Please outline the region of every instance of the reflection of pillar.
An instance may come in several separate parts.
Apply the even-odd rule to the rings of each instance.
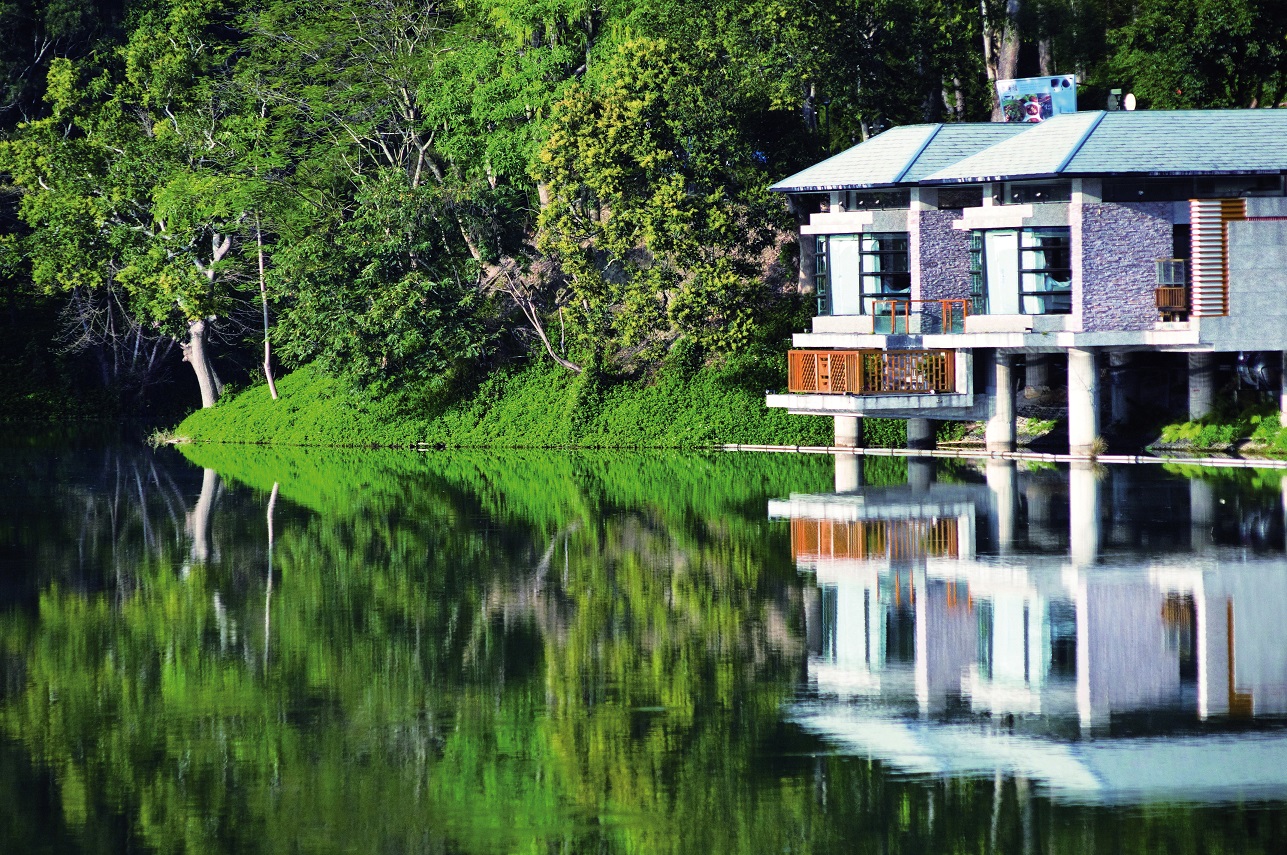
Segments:
[[[1070,453],[1076,455],[1088,455],[1094,452],[1099,433],[1099,386],[1095,352],[1087,349],[1073,348],[1068,351],[1068,424]]]
[[[1111,385],[1110,394],[1110,406],[1109,423],[1113,425],[1119,425],[1127,422],[1130,417],[1129,408],[1130,390],[1129,383],[1131,376],[1130,366],[1132,355],[1128,352],[1109,352],[1109,360]]]
[[[1189,420],[1198,420],[1210,414],[1214,405],[1215,369],[1215,361],[1213,353],[1189,353],[1188,358],[1189,400]]]
[[[1100,522],[1100,478],[1101,472],[1098,466],[1089,462],[1072,462],[1069,468],[1070,555],[1074,566],[1085,566],[1093,564],[1097,560],[1101,537]]]
[[[928,419],[907,419],[907,448],[919,450],[932,449],[935,445],[935,421]]]
[[[208,560],[210,551],[209,542],[210,518],[219,477],[213,469],[205,468],[203,474],[202,489],[192,512],[188,514],[188,530],[192,540],[190,558],[193,563],[204,563]]]
[[[835,492],[840,493],[847,493],[856,491],[863,486],[863,471],[862,456],[858,454],[841,452],[834,455],[835,465]]]
[[[998,353],[994,354],[993,402],[992,414],[986,424],[985,433],[986,448],[990,451],[1010,451],[1014,449],[1016,433],[1016,412],[1012,370],[1014,358],[1007,354]]]
[[[834,443],[836,447],[862,447],[863,441],[862,421],[859,417],[845,416],[834,416],[834,423],[835,436]]]
[[[1216,591],[1207,591],[1204,587],[1195,592],[1195,618],[1197,623],[1198,699],[1198,714],[1203,719],[1228,712],[1230,672],[1229,651],[1230,628],[1229,619],[1231,615],[1227,598]]]
[[[995,514],[996,541],[999,552],[1008,552],[1013,545],[1015,534],[1015,515],[1018,495],[1017,486],[1017,470],[1014,460],[990,459],[986,463],[986,480],[988,488],[993,494]]]
[[[1194,477],[1189,480],[1191,547],[1194,551],[1202,551],[1208,549],[1212,542],[1210,533],[1215,521],[1215,498],[1212,482],[1198,477]]]
[[[803,593],[807,649],[810,655],[820,655],[822,651],[822,624],[821,601],[818,588],[813,584],[805,584]]]
[[[914,679],[919,710],[922,717],[927,716],[931,711],[931,702],[929,672],[931,654],[928,634],[930,621],[928,615],[931,603],[931,598],[927,583],[926,569],[923,563],[918,567],[913,569],[909,575],[912,587],[915,592],[913,603],[915,623]]]
[[[935,475],[935,462],[933,458],[909,458],[907,462],[908,470],[908,483],[913,492],[927,492],[933,483]]]

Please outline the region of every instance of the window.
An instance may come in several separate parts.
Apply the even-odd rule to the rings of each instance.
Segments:
[[[904,233],[865,233],[819,237],[815,269],[815,284],[818,294],[819,315],[850,315],[873,314],[877,300],[910,300],[911,284],[909,257],[909,235]]]
[[[861,262],[864,313],[871,313],[873,309],[872,303],[878,300],[909,300],[911,287],[909,264],[909,236],[905,233],[871,233],[862,235]]]
[[[854,211],[880,209],[905,209],[910,207],[910,190],[893,190],[872,192],[852,191],[848,194],[847,210]]]
[[[1005,182],[1003,192],[999,197],[994,195],[994,204],[1023,204],[1061,202],[1071,202],[1071,182],[1031,183],[1019,183]]]
[[[973,231],[970,247],[972,312],[978,314],[1066,314],[1071,312],[1071,258],[1070,231],[1066,226],[1009,230]]]

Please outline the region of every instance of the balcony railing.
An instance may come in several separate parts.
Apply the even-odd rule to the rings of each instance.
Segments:
[[[950,350],[907,350],[891,351],[869,350],[791,350],[789,354],[788,389],[793,393],[852,394],[861,395],[955,393],[955,352]]]
[[[1162,321],[1175,321],[1187,319],[1190,310],[1189,291],[1188,262],[1184,259],[1157,259],[1155,263],[1156,269],[1156,306]]]
[[[957,518],[893,520],[839,521],[798,518],[791,521],[792,547],[796,561],[854,560],[886,559],[903,560],[925,557],[958,557],[959,549],[958,523]]]
[[[941,333],[964,333],[965,318],[969,315],[972,301],[967,299],[912,300],[892,299],[888,300],[876,300],[872,302],[873,329],[876,334],[909,334],[912,304],[921,305],[921,334]]]

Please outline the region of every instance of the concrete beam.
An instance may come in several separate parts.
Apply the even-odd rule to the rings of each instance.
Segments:
[[[1070,349],[1068,355],[1068,426],[1070,455],[1089,455],[1096,452],[1099,438],[1099,386],[1098,369],[1095,351],[1083,349]]]

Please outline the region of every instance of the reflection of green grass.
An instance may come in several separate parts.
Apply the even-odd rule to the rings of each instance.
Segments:
[[[796,416],[764,407],[764,389],[782,384],[775,380],[776,363],[748,359],[706,366],[693,373],[668,365],[647,379],[612,380],[588,371],[580,376],[539,364],[521,370],[495,372],[464,397],[454,400],[408,391],[386,399],[357,398],[338,381],[307,367],[279,380],[281,399],[274,403],[263,386],[254,387],[209,410],[197,411],[182,422],[175,433],[198,441],[343,446],[405,446],[423,442],[451,447],[610,447],[693,448],[724,444],[829,445],[833,438],[831,418]],[[865,428],[869,445],[898,446],[906,442],[903,422],[868,418]]]

